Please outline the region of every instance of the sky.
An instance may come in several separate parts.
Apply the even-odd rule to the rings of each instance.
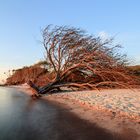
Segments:
[[[14,69],[33,64],[40,60],[43,60],[44,58],[45,51],[41,42],[42,41],[41,30],[49,24],[58,25],[66,25],[70,26],[79,27],[86,30],[90,34],[103,37],[104,38],[113,36],[115,43],[121,44],[123,47],[122,52],[127,54],[129,59],[132,61],[132,64],[140,64],[140,0],[0,0],[0,80],[1,80],[7,77],[4,73],[11,69]]]

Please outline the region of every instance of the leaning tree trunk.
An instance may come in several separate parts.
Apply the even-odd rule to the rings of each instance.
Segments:
[[[55,86],[59,83],[59,80],[55,80],[55,81],[50,83],[45,86],[40,88],[31,81],[27,82],[29,83],[27,84],[37,92],[31,96],[34,97],[34,96],[37,97],[41,96],[43,94],[47,94],[45,93],[52,91],[50,90],[57,89],[59,92],[60,90],[59,86]]]

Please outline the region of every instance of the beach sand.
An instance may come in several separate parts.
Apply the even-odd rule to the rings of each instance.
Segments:
[[[64,92],[50,95],[46,95],[41,98],[54,102],[55,102],[59,105],[64,107],[68,109],[68,111],[72,112],[77,115],[81,118],[87,120],[92,123],[96,123],[99,126],[103,128],[107,129],[112,132],[116,132],[124,136],[125,137],[132,137],[132,138],[140,140],[140,90],[138,89],[132,89],[134,90],[126,89],[112,89],[112,90],[90,91],[67,92]],[[15,87],[19,90],[30,95],[34,92],[28,85],[24,84],[25,85],[17,86],[13,86]]]

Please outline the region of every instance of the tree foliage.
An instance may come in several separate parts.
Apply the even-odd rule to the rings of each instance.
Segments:
[[[7,78],[6,83],[8,85],[14,85],[23,84],[29,81],[30,80],[31,80],[36,84],[39,86],[40,86],[44,85],[48,83],[47,78],[47,71],[48,73],[47,69],[43,68],[46,67],[43,65],[46,65],[46,62],[42,61],[39,62],[31,66],[27,67],[28,66],[19,69],[13,70],[11,75]],[[40,80],[43,78],[45,78],[45,81]]]

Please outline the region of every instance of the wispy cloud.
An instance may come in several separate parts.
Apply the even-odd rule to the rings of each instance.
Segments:
[[[5,83],[5,81],[8,76],[8,72],[6,68],[0,68],[0,83],[1,85],[4,81]],[[6,73],[5,74],[5,72],[6,72]]]
[[[103,40],[109,39],[110,37],[108,33],[104,31],[100,31],[98,34],[99,37]]]
[[[135,66],[136,65],[140,65],[140,56],[135,56],[134,61]]]

